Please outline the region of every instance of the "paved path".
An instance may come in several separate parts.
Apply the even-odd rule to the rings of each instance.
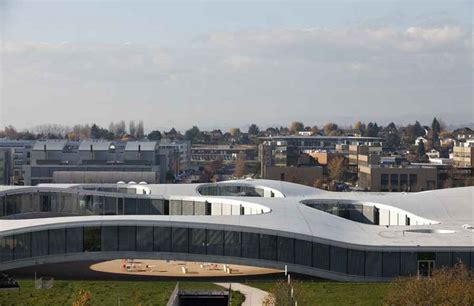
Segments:
[[[231,284],[231,289],[235,291],[239,291],[245,296],[245,300],[242,306],[262,306],[263,302],[265,298],[268,294],[268,292],[252,287],[246,285],[240,284],[242,283],[216,283],[216,285],[223,286],[223,287],[228,288],[230,284]]]

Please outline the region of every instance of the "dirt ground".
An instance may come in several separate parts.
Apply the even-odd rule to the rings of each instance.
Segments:
[[[153,260],[143,259],[145,260],[127,260],[112,260],[91,265],[90,270],[108,273],[115,273],[133,275],[160,276],[163,277],[225,277],[234,276],[255,275],[272,274],[282,272],[279,270],[248,266],[234,265],[228,265],[212,263],[191,262],[177,261]]]

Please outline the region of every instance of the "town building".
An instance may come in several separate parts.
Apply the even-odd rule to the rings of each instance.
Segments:
[[[10,179],[12,178],[11,173],[10,174],[12,168],[10,162],[11,164],[10,150],[7,150],[3,149],[5,150],[0,150],[0,185],[10,185]]]
[[[9,176],[8,183],[14,185],[24,185],[24,171],[23,167],[30,164],[30,158],[31,150],[35,141],[31,140],[20,140],[0,139],[0,150],[5,150],[9,151],[9,156],[10,160],[8,164],[9,169],[8,170]]]
[[[323,150],[327,150],[334,151],[337,145],[348,145],[356,143],[358,144],[375,143],[381,143],[383,138],[375,137],[368,137],[346,136],[322,136],[316,135],[314,136],[282,136],[262,137],[259,139],[263,142],[268,141],[285,142],[288,147],[295,147],[300,151]]]
[[[291,182],[306,185],[313,185],[316,180],[323,178],[324,171],[322,166],[266,166],[265,169],[263,179],[277,180]]]
[[[32,149],[30,165],[24,165],[25,173],[25,185],[36,185],[42,183],[66,182],[97,183],[116,183],[118,178],[121,181],[134,181],[142,179],[149,183],[162,183],[166,181],[166,175],[169,170],[174,158],[165,152],[160,152],[158,142],[148,141],[132,141],[126,142],[98,140],[73,141],[63,140],[49,140],[47,141],[36,141]]]
[[[159,150],[162,152],[170,152],[166,155],[171,155],[176,154],[177,163],[170,168],[175,173],[180,173],[189,169],[191,161],[191,141],[179,140],[162,139],[159,143]]]
[[[473,168],[474,166],[474,140],[468,140],[464,142],[458,142],[453,148],[453,156],[454,164],[456,167],[465,168]]]
[[[249,162],[257,162],[257,147],[253,145],[193,145],[191,149],[191,162],[198,164],[204,164],[209,163],[216,160],[221,160],[225,163],[232,163],[236,161],[240,156]]]
[[[358,181],[359,187],[369,191],[382,192],[415,192],[435,189],[438,188],[438,173],[436,167],[411,165],[402,166],[380,165],[371,165],[359,166]]]

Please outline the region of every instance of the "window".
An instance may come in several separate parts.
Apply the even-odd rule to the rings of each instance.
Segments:
[[[134,226],[119,226],[119,230],[118,249],[120,251],[135,251],[136,247],[136,227]]]
[[[224,249],[224,232],[220,230],[208,230],[207,233],[208,237],[207,250],[207,254],[212,255],[223,255]]]
[[[148,252],[154,251],[153,250],[153,227],[149,226],[140,226],[138,227],[137,228],[137,239],[136,243],[137,247],[137,251]]]
[[[88,227],[84,228],[84,252],[94,252],[101,251],[101,227]]]
[[[206,254],[206,230],[204,229],[190,229],[190,253],[202,254]]]
[[[102,251],[117,251],[118,249],[118,227],[116,226],[103,226],[102,228],[101,235],[102,247]]]
[[[224,254],[227,256],[241,257],[241,234],[240,232],[230,231],[225,231],[224,238]]]
[[[137,207],[136,199],[134,198],[125,198],[124,201],[125,206],[124,209],[124,214],[127,215],[135,215],[137,212]]]
[[[260,248],[260,258],[262,259],[276,261],[277,259],[277,237],[273,235],[260,234],[260,244],[259,242]]]
[[[242,257],[255,258],[259,258],[259,234],[253,233],[249,233],[243,232],[242,235]]]
[[[154,227],[154,245],[153,250],[156,252],[170,252],[171,250],[171,228],[169,227]]]
[[[32,257],[36,257],[48,255],[48,232],[46,229],[45,231],[41,231],[33,232],[32,235],[31,247],[32,251]]]
[[[66,252],[69,253],[82,252],[83,250],[83,230],[82,226],[77,228],[70,228],[66,229]]]
[[[172,252],[187,253],[188,253],[188,229],[186,228],[172,228],[171,235],[171,248]]]
[[[24,234],[15,235],[15,236],[14,259],[18,259],[27,258],[31,256],[31,233],[22,233]]]
[[[341,273],[347,273],[347,249],[339,247],[333,246],[331,246],[330,249],[331,258],[330,261],[330,269],[333,271]]]
[[[409,178],[410,191],[415,191],[417,183],[417,175],[415,174],[411,174],[410,173]]]
[[[398,191],[398,174],[391,174],[390,177],[390,182],[391,190],[394,191]]]
[[[293,263],[294,261],[294,238],[280,237],[280,235],[277,239],[277,249],[278,251],[277,256],[277,260],[280,261],[289,263]]]
[[[65,229],[56,229],[52,230],[49,230],[49,253],[50,255],[55,254],[60,254],[65,253],[66,249],[66,242]]]

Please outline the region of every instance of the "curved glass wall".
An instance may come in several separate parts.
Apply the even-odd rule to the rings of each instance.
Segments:
[[[44,192],[30,192],[0,195],[0,219],[15,218],[36,218],[70,216],[99,215],[251,215],[265,213],[271,211],[266,207],[258,204],[229,202],[225,201],[189,200],[154,198],[143,196],[121,194],[117,195],[106,195],[75,193],[55,192]]]
[[[325,270],[344,275],[350,275],[362,277],[390,278],[399,276],[416,275],[418,271],[418,264],[428,255],[434,260],[437,267],[450,266],[460,261],[472,268],[474,264],[474,252],[454,252],[446,250],[433,252],[378,251],[358,250],[287,237],[257,233],[199,228],[151,226],[128,226],[104,225],[53,229],[49,230],[35,231],[0,237],[0,263],[36,257],[69,253],[96,252],[116,252],[125,251],[179,253],[237,257],[262,260],[303,266]]]
[[[381,204],[371,203],[365,203],[347,200],[330,200],[319,199],[315,200],[304,200],[301,203],[309,207],[343,218],[353,221],[366,224],[387,226],[427,225],[439,223],[438,222],[426,219],[400,209]]]
[[[257,187],[249,185],[233,183],[231,184],[205,184],[199,187],[198,187],[197,191],[202,195],[211,196],[225,196],[258,197],[285,197],[282,193],[276,190],[270,188],[264,187]]]

